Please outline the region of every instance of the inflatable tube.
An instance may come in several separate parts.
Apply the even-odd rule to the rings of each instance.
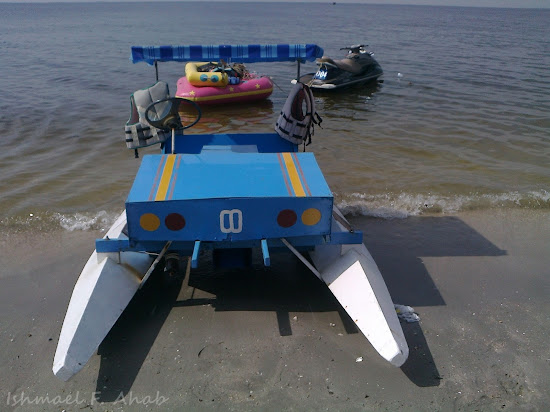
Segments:
[[[187,77],[183,77],[178,80],[177,85],[176,97],[188,99],[203,105],[210,104],[217,104],[254,101],[264,99],[270,96],[273,91],[273,84],[269,77],[259,77],[242,81],[237,85],[230,84],[224,87],[198,87],[191,85]]]
[[[201,66],[210,63],[208,62],[190,62],[186,64],[185,69],[186,76],[190,84],[197,87],[211,86],[212,87],[225,87],[229,83],[229,79],[227,74],[223,72],[199,72],[198,69]]]

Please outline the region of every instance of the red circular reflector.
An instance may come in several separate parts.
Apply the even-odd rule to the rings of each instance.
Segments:
[[[287,228],[292,226],[296,223],[297,219],[297,215],[293,210],[287,209],[286,210],[282,210],[278,215],[277,219],[277,223],[282,227]]]
[[[184,217],[181,215],[177,213],[172,213],[168,215],[167,215],[165,219],[165,224],[168,229],[173,231],[177,231],[182,229],[184,228],[186,223]]]

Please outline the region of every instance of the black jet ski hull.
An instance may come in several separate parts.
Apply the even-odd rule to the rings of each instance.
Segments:
[[[377,80],[381,77],[383,73],[377,73],[364,75],[359,77],[351,78],[346,81],[338,83],[329,82],[325,82],[313,79],[315,73],[310,73],[300,77],[300,83],[308,84],[310,88],[314,89],[323,90],[334,90],[370,82]]]
[[[372,57],[373,53],[364,49],[365,45],[356,45],[341,49],[350,51],[345,58],[338,60],[323,56],[322,58],[317,60],[319,67],[316,73],[311,73],[300,77],[300,81],[307,84],[310,88],[320,90],[333,90],[375,81],[383,75],[383,71],[377,61]]]

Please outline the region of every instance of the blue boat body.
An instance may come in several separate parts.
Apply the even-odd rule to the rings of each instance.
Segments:
[[[334,199],[313,153],[298,152],[296,146],[274,133],[249,133],[245,134],[175,135],[175,154],[172,154],[171,142],[166,142],[161,154],[145,155],[126,201],[127,231],[128,239],[97,239],[96,247],[97,252],[145,251],[158,254],[167,242],[172,242],[170,249],[190,257],[195,250],[197,241],[205,249],[226,249],[261,248],[264,256],[268,250],[287,249],[280,240],[284,238],[297,248],[305,249],[324,244],[358,244],[362,242],[362,232],[334,231],[333,215]]]
[[[281,239],[300,249],[311,249],[317,245],[330,244],[361,244],[362,233],[350,230],[340,230],[333,217],[334,199],[313,153],[298,152],[298,146],[274,133],[239,133],[188,135],[176,131],[175,137],[164,142],[160,154],[144,156],[125,205],[127,222],[124,237],[117,239],[108,238],[96,240],[97,253],[136,251],[157,254],[170,242],[170,251],[187,256],[198,255],[199,248],[227,249],[260,248],[267,263],[270,249],[288,249]],[[323,49],[315,44],[270,44],[268,45],[133,46],[131,61],[152,64],[159,62],[222,59],[241,62],[312,61],[323,55]]]
[[[244,240],[305,235],[325,235],[330,233],[330,222],[333,203],[332,195],[322,176],[312,153],[298,153],[286,157],[294,163],[286,166],[282,154],[229,153],[224,150],[208,150],[199,154],[149,155],[144,157],[126,203],[129,237],[147,240],[194,240],[199,239],[203,241]],[[312,208],[319,211],[321,219],[313,224],[306,224],[300,219],[289,228],[277,224],[278,213],[285,210],[294,210],[298,219],[307,210]],[[161,223],[156,230],[140,224],[140,218],[147,213],[156,214]],[[227,213],[220,215],[225,210],[241,210],[239,223],[224,221],[234,218]],[[296,182],[290,182],[290,167],[299,168],[302,173],[296,173]],[[171,215],[183,223],[169,225],[164,223]]]

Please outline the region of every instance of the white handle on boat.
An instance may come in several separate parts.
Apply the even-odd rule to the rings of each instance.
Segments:
[[[322,280],[322,277],[320,273],[303,255],[288,242],[285,238],[281,238],[281,241],[288,247],[290,251],[300,259],[317,277]]]
[[[142,279],[139,288],[141,289],[160,261],[170,246],[172,242],[168,241],[161,251],[157,257],[153,262],[148,270]],[[174,130],[173,128],[172,131]]]

